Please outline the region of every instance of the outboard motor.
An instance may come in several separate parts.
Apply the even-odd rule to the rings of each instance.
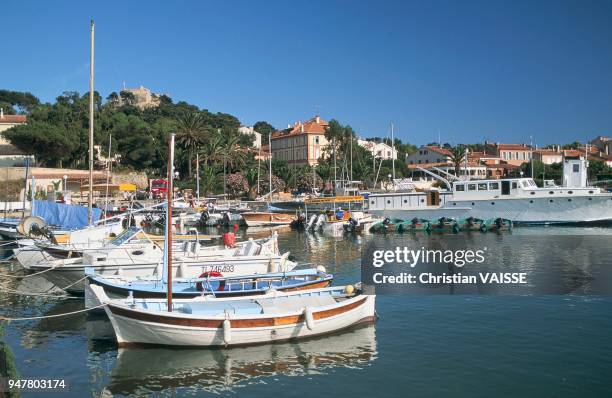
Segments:
[[[344,224],[344,227],[345,231],[350,232],[354,232],[359,225],[359,221],[356,220],[351,217],[351,218],[348,219],[347,223]]]
[[[312,229],[316,221],[317,217],[317,215],[315,214],[313,214],[308,221],[307,225],[307,229]]]
[[[322,227],[326,219],[326,215],[324,214],[320,214],[317,219],[315,226],[315,229],[318,229]]]

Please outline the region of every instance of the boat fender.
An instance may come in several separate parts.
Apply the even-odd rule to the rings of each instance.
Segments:
[[[227,345],[232,342],[231,341],[231,323],[229,319],[225,319],[223,322],[223,338],[225,345]]]
[[[203,272],[203,273],[199,275],[198,279],[200,279],[212,277],[220,277],[224,276],[219,272],[215,271],[210,271],[208,272]],[[197,282],[196,285],[196,289],[201,292],[204,291],[204,287],[203,282]],[[225,280],[224,282],[223,280],[219,282],[219,287],[215,290],[219,291],[223,291],[225,288]]]
[[[311,307],[305,307],[304,311],[304,315],[306,323],[307,326],[309,330],[313,330],[315,325],[313,314]]]
[[[350,295],[352,295],[354,293],[355,289],[353,285],[346,285],[344,291],[345,289],[345,294]]]

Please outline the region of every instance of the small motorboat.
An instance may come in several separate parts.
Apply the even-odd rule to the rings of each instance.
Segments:
[[[488,220],[485,222],[489,230],[499,232],[512,230],[513,226],[513,222],[511,220],[502,218],[494,218],[496,219]]]
[[[265,294],[268,290],[273,289],[280,291],[293,291],[327,287],[332,283],[333,275],[326,273],[323,265],[316,268],[274,273],[257,274],[231,277],[223,277],[219,272],[205,272],[198,278],[175,278],[172,283],[172,294],[174,298],[191,298],[207,294],[211,294],[217,297],[241,296]],[[167,285],[160,277],[152,276],[148,278],[128,277],[113,275],[98,275],[94,273],[93,268],[87,268],[86,272],[89,284],[101,285],[110,298],[126,298],[130,296],[137,298],[165,298],[167,293]],[[86,287],[85,292],[86,307],[96,306],[100,303],[88,300],[91,296],[91,290]]]
[[[458,222],[459,227],[461,231],[475,231],[486,232],[488,228],[484,220],[478,218],[472,217],[468,217],[468,218],[460,220]]]
[[[91,285],[92,292],[104,307],[113,327],[119,346],[143,344],[182,346],[221,346],[248,345],[298,339],[336,332],[356,325],[375,321],[375,295],[365,294],[360,284],[292,292],[280,292],[272,289],[262,296],[215,298],[207,295],[191,299],[168,300],[164,299],[110,299],[101,286]]]
[[[447,217],[441,217],[436,222],[431,224],[431,231],[433,232],[442,233],[446,232],[459,233],[460,229],[459,225],[455,219]]]
[[[425,219],[420,219],[416,217],[409,221],[404,221],[397,224],[396,231],[400,233],[407,232],[412,232],[421,231],[430,232],[432,227],[430,221]]]
[[[370,228],[370,232],[376,233],[380,233],[395,232],[398,224],[403,221],[399,219],[391,219],[387,217],[383,220],[374,224]]]

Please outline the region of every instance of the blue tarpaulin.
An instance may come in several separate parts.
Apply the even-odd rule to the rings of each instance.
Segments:
[[[33,203],[32,215],[43,218],[48,224],[57,226],[63,229],[74,229],[83,228],[88,225],[88,208],[77,205],[70,205],[46,201],[35,200]],[[93,208],[92,217],[92,222],[99,220],[102,212],[97,208]]]

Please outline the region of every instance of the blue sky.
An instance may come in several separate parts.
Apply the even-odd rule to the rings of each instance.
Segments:
[[[31,92],[48,102],[65,90],[87,91],[88,84],[89,18],[96,20],[96,89],[104,95],[120,90],[124,81],[129,88],[141,85],[210,110],[234,114],[246,125],[265,119],[278,128],[312,116],[319,107],[322,118],[335,118],[354,127],[362,136],[387,135],[390,120],[395,123],[397,136],[411,143],[422,144],[440,139],[452,143],[484,141],[528,142],[531,134],[538,145],[575,141],[612,133],[612,1],[388,1],[164,1],[76,1],[44,2],[7,0],[2,4],[2,58],[0,62],[0,88]]]

